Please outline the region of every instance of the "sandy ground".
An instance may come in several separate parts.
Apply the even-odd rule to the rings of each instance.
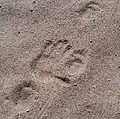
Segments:
[[[96,0],[92,1],[88,0],[0,0],[0,119],[120,119],[120,0]]]

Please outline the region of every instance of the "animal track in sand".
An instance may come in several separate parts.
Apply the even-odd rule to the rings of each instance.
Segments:
[[[48,83],[40,81],[40,82],[33,76],[28,78],[16,76],[12,76],[14,77],[8,77],[4,78],[6,79],[4,86],[4,89],[5,93],[3,92],[0,93],[0,95],[2,98],[0,101],[3,107],[4,106],[10,106],[10,118],[13,118],[16,114],[27,113],[29,111],[31,112],[33,109],[33,113],[36,108],[38,109],[36,113],[36,119],[38,115],[41,117],[51,104],[53,102],[54,98],[56,95],[57,90],[53,83],[47,82]],[[6,82],[10,82],[8,83],[6,85]],[[13,81],[10,80],[14,79],[13,80]],[[4,114],[4,115],[8,116],[5,114]]]
[[[32,95],[34,95],[32,94],[38,90],[38,86],[37,86],[36,82],[35,82],[31,80],[25,80],[23,81],[22,81],[14,87],[12,91],[10,92],[10,96],[11,100],[12,100],[17,104],[19,100],[25,100],[31,96]]]
[[[51,72],[52,75],[56,78],[60,80],[62,81],[60,82],[67,84],[65,83],[70,84],[71,80],[72,79],[68,79],[72,76],[73,77],[75,77],[80,74],[85,72],[85,69],[87,65],[89,50],[89,48],[83,48],[77,49],[73,48],[72,44],[70,44],[68,40],[59,40],[54,42],[52,41],[47,41],[42,51],[39,55],[35,57],[30,64],[30,67],[33,69],[42,70],[44,72]],[[60,73],[65,74],[67,75],[60,75]],[[60,72],[58,76],[56,72]]]
[[[23,80],[19,82],[19,83],[12,87],[11,91],[8,93],[8,100],[14,105],[13,109],[14,108],[13,110],[15,110],[19,113],[25,112],[30,109],[30,108],[34,102],[35,101],[34,98],[38,92],[38,88],[39,90],[38,86],[35,81],[31,80]]]
[[[74,11],[80,15],[84,14],[87,10],[98,11],[100,11],[101,10],[100,5],[101,4],[95,1],[90,1],[86,3],[76,10]]]

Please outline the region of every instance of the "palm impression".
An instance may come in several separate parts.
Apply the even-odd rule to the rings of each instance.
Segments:
[[[88,49],[83,49],[85,48],[71,51],[71,53],[67,54],[69,55],[65,57],[61,60],[65,60],[62,62],[64,62],[64,66],[68,75],[72,76],[76,76],[80,74],[85,72],[85,69],[87,65],[88,55]]]

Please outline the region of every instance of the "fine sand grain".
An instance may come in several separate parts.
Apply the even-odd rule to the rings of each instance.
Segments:
[[[0,0],[0,119],[120,119],[120,37],[120,4],[119,0]]]

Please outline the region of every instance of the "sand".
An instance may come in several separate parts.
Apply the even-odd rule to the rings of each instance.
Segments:
[[[0,0],[0,119],[120,119],[120,52],[120,41],[119,37],[120,27],[120,4],[119,0],[96,0],[92,1],[88,0]]]

